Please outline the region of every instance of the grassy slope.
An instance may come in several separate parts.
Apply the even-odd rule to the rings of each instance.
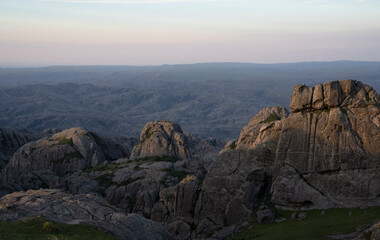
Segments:
[[[0,222],[0,240],[68,240],[89,240],[87,239],[96,240],[117,240],[117,238],[106,233],[98,230],[91,226],[82,224],[80,225],[72,225],[57,223],[53,223],[53,228],[48,229],[44,229],[43,226],[48,220],[41,218],[33,218],[24,221],[14,222]]]
[[[261,224],[253,223],[244,228],[244,231],[238,234],[233,235],[228,239],[236,239],[275,240],[311,240],[316,239],[320,240],[325,239],[330,239],[325,236],[330,235],[354,232],[359,225],[372,224],[376,221],[380,221],[380,207],[373,207],[364,210],[356,209],[333,209],[325,210],[325,214],[321,215],[321,210],[302,211],[307,213],[307,218],[302,220],[296,219],[291,219],[292,211],[283,211],[281,212],[287,220],[281,223]],[[348,215],[350,211],[353,215]]]

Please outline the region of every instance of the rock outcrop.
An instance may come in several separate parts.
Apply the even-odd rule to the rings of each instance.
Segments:
[[[295,85],[291,99],[290,108],[293,113],[303,111],[308,111],[328,109],[339,107],[344,108],[356,108],[365,107],[369,105],[378,105],[380,101],[380,97],[372,87],[366,85],[359,81],[353,80],[344,80],[340,81],[335,81],[317,85],[313,87],[302,85]]]
[[[198,201],[196,206],[194,219],[197,226],[196,233],[198,237],[207,237],[210,232],[214,232],[221,229],[227,225],[236,225],[248,219],[251,215],[259,198],[269,191],[272,171],[274,164],[277,144],[281,131],[283,121],[289,114],[285,107],[270,107],[264,109],[251,119],[248,125],[242,129],[239,139],[228,143],[210,167],[208,172],[203,182]]]
[[[37,189],[41,187],[58,188],[66,188],[66,182],[63,178],[91,166],[95,166],[102,163],[124,157],[128,157],[128,149],[113,140],[100,137],[94,133],[85,130],[81,128],[72,128],[67,130],[57,133],[50,137],[45,138],[27,143],[16,151],[6,167],[2,170],[1,175],[3,183],[11,184],[18,189]]]
[[[5,221],[18,221],[27,219],[31,217],[41,216],[51,221],[72,224],[79,224],[83,223],[91,225],[97,228],[111,233],[117,237],[124,240],[146,240],[155,239],[159,240],[170,239],[170,235],[163,226],[136,214],[124,214],[121,210],[110,205],[102,198],[95,194],[72,195],[53,189],[46,189],[44,190],[31,190],[24,192],[17,192],[3,196],[0,200],[0,220]]]
[[[132,149],[131,159],[149,156],[169,156],[181,159],[191,158],[191,155],[187,146],[186,141],[186,137],[183,133],[181,127],[177,124],[170,121],[155,121],[153,122],[148,122],[143,129],[141,134],[139,143]]]
[[[247,126],[243,127],[241,131],[240,136],[236,142],[233,148],[240,149],[253,149],[258,145],[263,143],[267,141],[272,141],[277,142],[278,139],[281,132],[282,124],[282,120],[287,118],[289,114],[288,110],[282,106],[278,106],[276,107],[268,107],[263,109],[250,120]]]
[[[333,207],[356,207],[364,205],[380,205],[380,150],[379,146],[380,140],[380,98],[372,88],[357,81],[348,80],[327,83],[313,87],[302,86],[296,85],[292,96],[291,107],[293,113],[284,121],[276,155],[276,162],[278,173],[272,187],[272,201],[279,206],[288,207],[320,208]]]

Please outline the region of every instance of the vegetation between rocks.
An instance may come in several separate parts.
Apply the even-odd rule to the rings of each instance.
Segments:
[[[244,239],[267,240],[279,239],[284,240],[311,240],[316,239],[320,240],[325,239],[331,239],[326,236],[349,233],[357,231],[358,227],[368,226],[380,220],[380,207],[371,207],[367,209],[361,209],[357,208],[351,209],[339,209],[317,210],[301,211],[307,213],[307,217],[304,219],[291,219],[291,216],[295,211],[286,211],[278,210],[280,213],[286,220],[278,223],[260,224],[253,221],[249,225],[244,228],[242,232],[231,235],[228,239]]]
[[[35,217],[27,220],[16,222],[6,222],[0,221],[0,239],[13,240],[49,240],[53,239],[66,240],[85,240],[89,239],[100,240],[116,240],[117,238],[99,230],[91,226],[83,224],[76,225],[72,225],[60,223],[56,223],[52,222],[40,217]]]
[[[261,122],[262,123],[267,123],[275,121],[280,120],[280,118],[277,114],[273,113],[268,117],[268,118]]]

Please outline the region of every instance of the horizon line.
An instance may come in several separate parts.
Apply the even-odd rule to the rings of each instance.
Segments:
[[[380,61],[353,60],[335,60],[333,61],[306,61],[284,62],[265,63],[251,62],[230,62],[226,61],[218,62],[201,62],[187,63],[165,64],[150,64],[144,65],[122,64],[69,64],[47,65],[5,65],[0,65],[0,68],[40,68],[63,67],[151,67],[174,66],[190,65],[209,64],[241,64],[264,65],[275,65],[288,64],[311,63],[326,63],[347,62],[351,62],[374,63],[380,63]]]

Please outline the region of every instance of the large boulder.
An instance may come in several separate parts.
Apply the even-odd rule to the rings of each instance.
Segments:
[[[169,121],[155,121],[153,122],[148,122],[143,129],[141,134],[139,143],[132,149],[131,159],[134,159],[149,156],[169,156],[174,157],[179,159],[183,159],[192,158],[186,142],[186,137],[182,131],[181,127],[177,124],[173,122]]]
[[[380,205],[380,174],[379,170],[380,164],[380,113],[379,96],[372,88],[357,81],[347,80],[327,83],[314,87],[296,86],[292,98],[291,108],[293,113],[284,120],[276,155],[276,165],[277,173],[272,188],[272,201],[279,206],[312,208],[341,207],[356,207],[364,205]],[[308,96],[310,92],[314,94],[322,89],[323,94],[318,93],[319,107],[313,107],[317,101],[304,103],[301,97]]]
[[[57,133],[50,137],[45,138],[27,143],[16,151],[6,167],[1,172],[1,177],[3,182],[13,185],[18,189],[37,189],[41,187],[60,188],[65,188],[66,182],[64,178],[76,172],[81,171],[88,167],[98,165],[102,163],[124,157],[128,157],[128,149],[122,145],[113,140],[101,137],[93,133],[80,128],[72,128],[67,130]]]
[[[128,240],[146,240],[155,239],[159,240],[170,239],[170,235],[163,226],[136,214],[124,214],[121,210],[110,205],[102,198],[98,195],[94,194],[89,194],[73,195],[52,189],[38,190],[31,190],[24,192],[16,192],[3,196],[0,200],[0,221],[18,221],[27,219],[31,217],[41,216],[51,221],[72,224],[88,224],[94,226],[99,229],[109,232],[121,239]]]

